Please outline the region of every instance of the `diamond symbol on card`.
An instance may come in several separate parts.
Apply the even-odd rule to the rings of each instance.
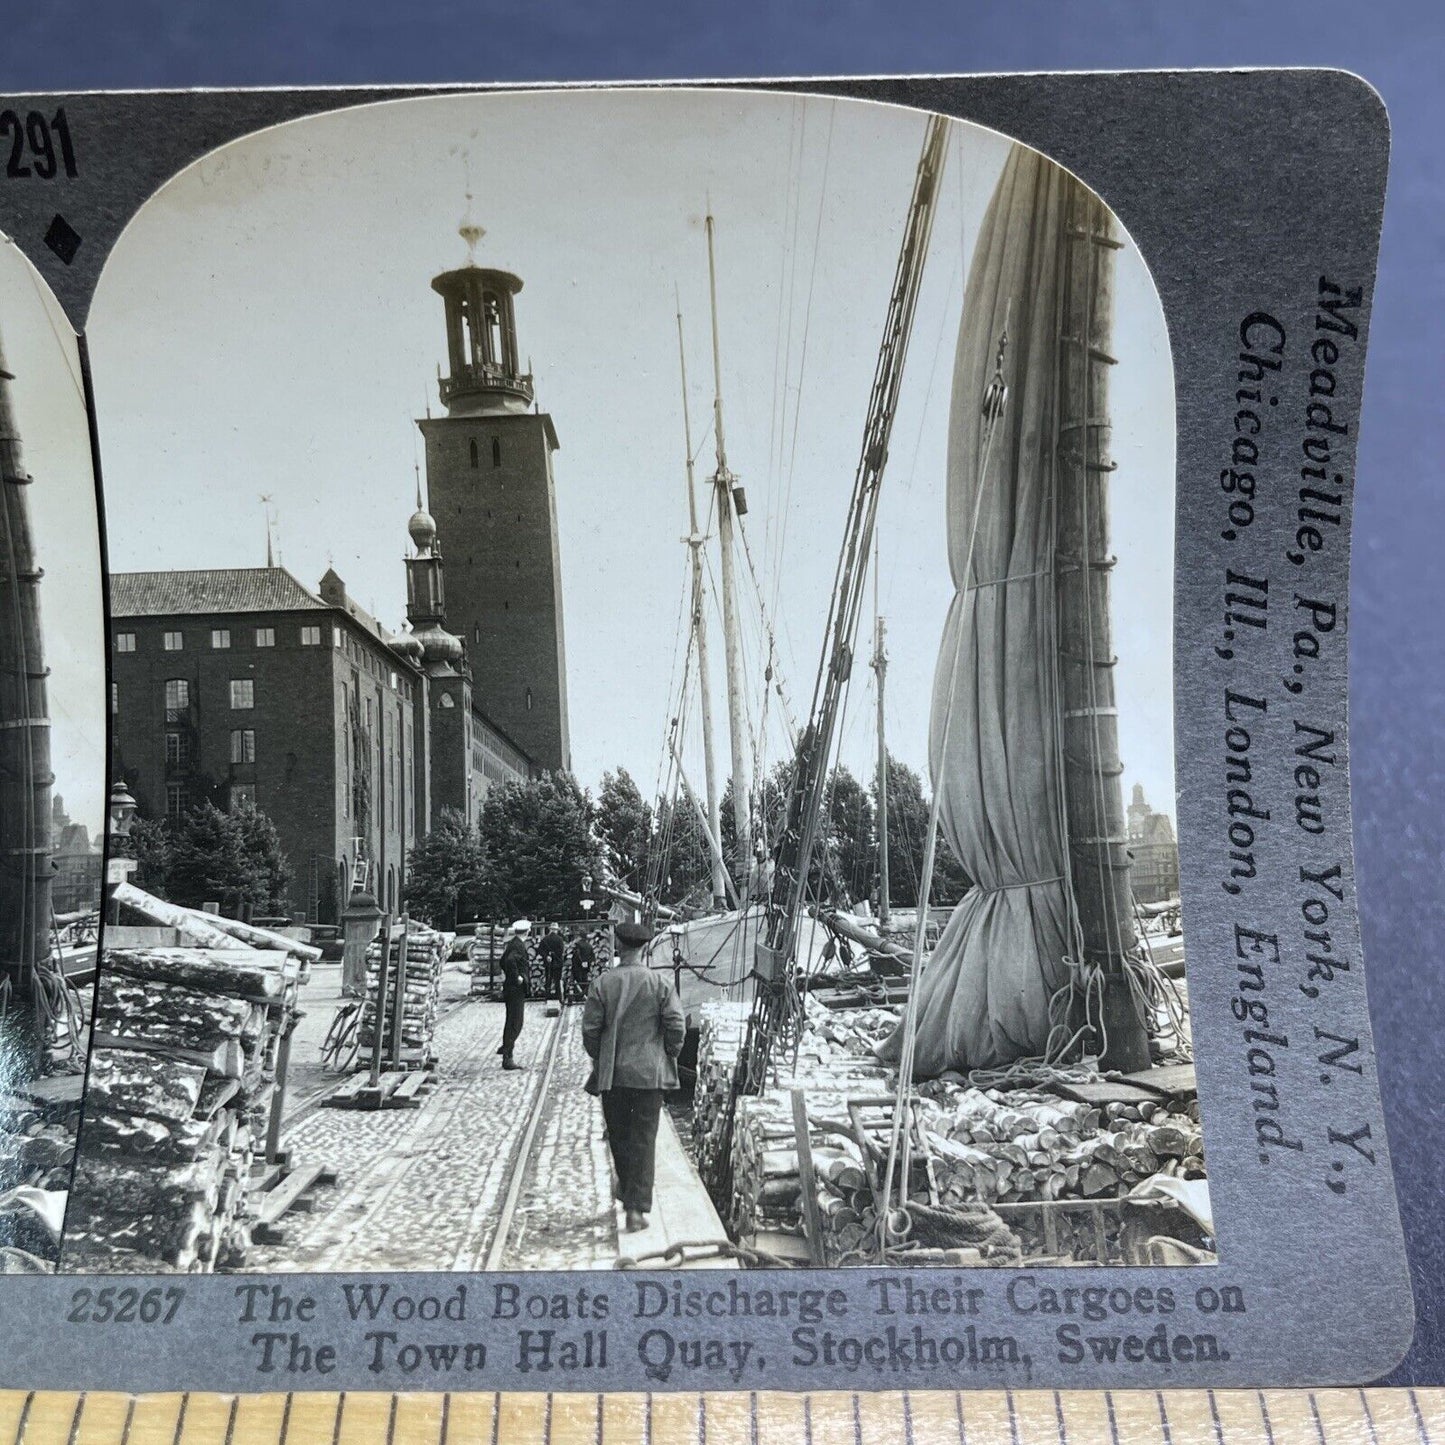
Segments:
[[[70,265],[81,243],[82,238],[61,214],[57,213],[53,218],[44,238],[45,245],[66,265]]]

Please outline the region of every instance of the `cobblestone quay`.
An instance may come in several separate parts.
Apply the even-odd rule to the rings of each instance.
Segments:
[[[503,1073],[497,1057],[504,1006],[471,998],[450,1009],[437,1026],[438,1083],[419,1109],[315,1109],[287,1128],[285,1141],[298,1163],[322,1162],[338,1172],[337,1185],[313,1190],[314,1212],[286,1215],[283,1242],[252,1249],[247,1271],[473,1270],[481,1267],[491,1243],[513,1168],[527,1169],[502,1267],[519,1269],[611,1267],[618,1253],[608,1165],[598,1104],[582,1090],[588,1069],[580,1041],[580,1008],[568,1007],[559,1020],[547,1019],[543,1002],[530,1003],[516,1055],[524,1070]],[[561,1029],[558,1052],[529,1161],[516,1157],[543,1082],[543,1067],[555,1029]]]

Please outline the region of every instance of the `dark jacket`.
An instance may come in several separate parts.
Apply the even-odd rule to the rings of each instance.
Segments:
[[[546,968],[560,971],[564,958],[565,946],[560,934],[548,933],[543,937],[538,946],[538,953]]]
[[[584,1009],[582,1025],[583,1047],[596,1064],[595,1085],[602,1093],[614,1088],[657,1089],[672,1090],[680,1085],[675,1061],[682,1048],[686,1031],[685,1016],[670,977],[652,971],[641,960],[602,972],[592,983]]]
[[[500,961],[504,975],[502,997],[504,1001],[524,1001],[528,994],[527,975],[530,961],[525,942],[519,936],[515,936],[506,944]]]

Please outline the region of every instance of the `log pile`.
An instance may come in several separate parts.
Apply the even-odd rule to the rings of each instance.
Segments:
[[[53,1271],[58,1258],[61,1224],[74,1156],[80,1106],[79,1077],[73,1077],[74,1088],[49,1089],[50,1083],[69,1084],[72,1076],[56,1076],[33,1089],[16,1081],[14,1094],[0,1097],[0,1273],[29,1273]]]
[[[954,1077],[923,1085],[915,1096],[911,1137],[909,1259],[953,1265],[1014,1263],[1043,1249],[1063,1259],[1094,1259],[1100,1247],[1095,1202],[1120,1200],[1152,1176],[1205,1177],[1198,1100],[1113,1102],[1099,1108],[1037,1089],[977,1089]],[[714,1002],[701,1010],[693,1136],[701,1171],[733,1236],[779,1252],[781,1236],[807,1237],[807,1221],[791,1088],[803,1088],[813,1166],[816,1232],[811,1251],[830,1265],[875,1258],[879,1229],[878,1192],[885,1172],[897,1077],[877,1063],[872,1045],[895,1026],[899,1011],[887,1007],[828,1009],[810,1003],[795,1059],[779,1060],[775,1089],[736,1100],[727,1169],[720,1155],[748,1013],[746,1005]],[[1047,1206],[1056,1201],[1079,1201],[1078,1216],[1053,1212],[1045,1230],[1037,1207],[1015,1215],[1020,1206]]]
[[[946,1205],[965,1202],[1005,1203],[1118,1197],[1159,1172],[1185,1178],[1204,1177],[1202,1138],[1196,1112],[1173,1113],[1162,1103],[1110,1104],[1104,1111],[1039,1091],[963,1088],[935,1102],[919,1101],[923,1137],[932,1155],[940,1202]]]
[[[263,1159],[281,1041],[295,1023],[299,962],[286,954],[234,945],[230,948],[112,948],[102,958],[84,1118],[67,1221],[65,1267],[80,1271],[210,1270],[244,1263],[257,1203],[251,1192],[253,1162]]]
[[[445,935],[413,922],[395,926],[389,941],[385,1009],[380,1031],[383,1058],[396,1067],[423,1067],[434,1058],[433,1040],[439,1009],[440,982],[445,956]],[[358,1064],[368,1064],[376,1043],[379,994],[381,989],[383,940],[379,937],[367,948],[367,991],[359,1021],[360,1052]],[[395,1038],[397,1023],[397,990],[400,977],[402,991],[399,1044]]]

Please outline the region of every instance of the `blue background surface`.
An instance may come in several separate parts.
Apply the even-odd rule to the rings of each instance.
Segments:
[[[7,8],[0,57],[0,90],[524,80],[681,78],[1201,66],[1322,65],[1352,69],[1377,86],[1391,113],[1394,147],[1359,451],[1351,628],[1352,751],[1357,865],[1372,1014],[1419,1314],[1415,1346],[1392,1380],[1445,1385],[1445,1146],[1440,1029],[1445,982],[1439,951],[1445,944],[1445,764],[1440,746],[1445,700],[1438,559],[1445,526],[1440,460],[1445,434],[1440,357],[1445,274],[1440,138],[1444,133],[1445,6],[1390,1],[1179,5],[1133,0],[1071,0],[782,3],[736,0],[726,3],[407,3],[155,3],[106,7],[63,1]],[[1269,207],[1270,196],[1244,194],[1239,208]]]

